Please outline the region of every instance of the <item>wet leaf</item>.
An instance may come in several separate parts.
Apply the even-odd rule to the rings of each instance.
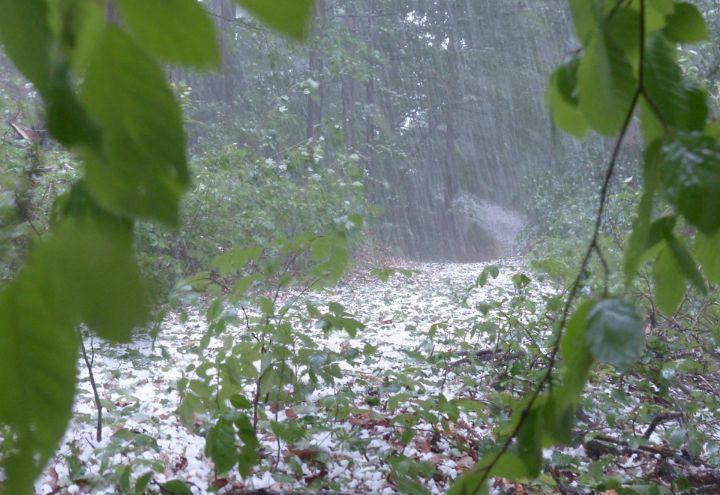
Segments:
[[[217,67],[220,62],[220,54],[214,26],[201,4],[196,0],[119,0],[118,7],[131,33],[148,52],[167,61],[200,68]]]
[[[92,117],[102,127],[102,148],[99,152],[87,153],[87,183],[95,199],[107,209],[127,216],[154,219],[173,226],[178,224],[178,202],[189,183],[186,158],[184,133],[180,109],[166,82],[162,71],[133,40],[116,28],[109,27],[88,71],[82,90],[82,99]]]
[[[621,370],[627,369],[641,356],[644,346],[644,324],[634,308],[625,302],[618,299],[606,299],[596,304],[588,315],[588,328],[586,337],[589,348],[595,358],[599,361],[609,363]]]
[[[696,239],[695,250],[696,254],[702,266],[704,272],[707,278],[714,283],[720,284],[720,230],[713,236],[708,236],[699,232]]]
[[[674,313],[681,301],[685,292],[685,280],[681,269],[671,249],[666,245],[661,251],[655,261],[653,267],[653,279],[655,291],[655,295],[658,306],[664,313],[670,315]]]
[[[674,12],[666,18],[667,24],[664,30],[665,34],[673,41],[680,43],[696,43],[708,40],[709,36],[708,29],[702,14],[697,7],[687,2],[676,2]]]
[[[636,87],[636,82],[632,67],[622,47],[618,45],[616,40],[605,33],[601,31],[592,37],[581,62],[578,72],[578,81],[580,101],[579,107],[590,126],[601,134],[612,135],[619,131],[628,113]]]
[[[235,445],[235,432],[233,424],[221,417],[215,425],[208,432],[206,437],[205,454],[214,462],[217,473],[222,474],[230,470],[235,464],[237,460]]]
[[[666,197],[689,222],[707,235],[712,235],[720,229],[720,141],[698,132],[677,132],[664,142],[658,165]]]
[[[555,123],[559,128],[572,135],[582,137],[587,133],[588,125],[578,106],[577,71],[580,63],[579,59],[574,59],[557,68],[551,77],[547,93],[547,100]]]
[[[238,4],[260,20],[272,28],[282,33],[297,39],[304,39],[307,35],[309,25],[313,9],[314,0],[277,0],[270,2],[263,0],[235,0]]]

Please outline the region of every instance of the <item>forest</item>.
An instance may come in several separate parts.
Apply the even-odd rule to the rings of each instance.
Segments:
[[[720,495],[720,2],[709,0],[0,0],[0,494],[333,495]]]

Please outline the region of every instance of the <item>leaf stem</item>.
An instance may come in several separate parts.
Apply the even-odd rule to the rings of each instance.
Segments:
[[[82,332],[79,327],[77,331],[80,342],[83,358],[87,369],[97,411],[96,436],[97,443],[102,441],[102,425],[103,421],[101,400],[98,391],[93,371],[94,357],[94,346],[92,343],[92,358],[89,358],[83,338]]]

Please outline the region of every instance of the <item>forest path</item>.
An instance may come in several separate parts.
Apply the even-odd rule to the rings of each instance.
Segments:
[[[216,480],[212,464],[204,455],[205,437],[186,428],[176,412],[181,400],[175,383],[199,362],[197,347],[207,327],[202,317],[193,312],[185,322],[175,317],[166,320],[154,345],[145,337],[123,347],[96,342],[94,371],[105,410],[102,443],[95,442],[95,409],[86,369],[79,363],[80,388],[73,422],[56,457],[37,486],[39,493],[116,493],[123,467],[131,466],[130,481],[151,470],[157,484],[176,478],[186,480],[198,494],[223,486],[238,488],[302,488],[313,483],[352,493],[395,493],[404,482],[418,483],[431,493],[441,493],[452,479],[475,462],[472,451],[488,434],[493,422],[488,417],[486,395],[494,392],[488,379],[493,358],[472,362],[466,357],[494,346],[498,322],[491,311],[486,317],[475,305],[507,303],[516,295],[521,263],[514,261],[499,262],[500,272],[483,287],[472,287],[487,264],[408,263],[403,268],[415,270],[410,278],[397,274],[384,283],[361,271],[335,288],[309,297],[324,311],[329,301],[337,302],[367,326],[353,338],[338,332],[327,335],[315,328],[305,329],[319,348],[355,358],[338,362],[343,374],[333,386],[320,387],[304,400],[278,411],[264,410],[272,420],[302,422],[306,432],[293,446],[283,443],[280,461],[275,470],[277,442],[266,426],[260,438],[265,457],[250,477],[243,480],[236,470]],[[532,284],[532,292],[542,295],[550,290]],[[229,327],[224,334],[233,336],[242,330]],[[205,419],[201,414],[196,421],[202,432]],[[218,349],[220,341],[213,338],[209,349]]]

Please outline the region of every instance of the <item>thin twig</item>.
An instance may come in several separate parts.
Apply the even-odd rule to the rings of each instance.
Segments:
[[[93,371],[94,353],[94,344],[92,347],[92,359],[88,357],[87,351],[83,339],[82,331],[78,327],[77,331],[81,346],[83,358],[87,368],[90,382],[94,397],[94,401],[96,406],[97,412],[96,437],[97,442],[102,442],[102,407]]]

